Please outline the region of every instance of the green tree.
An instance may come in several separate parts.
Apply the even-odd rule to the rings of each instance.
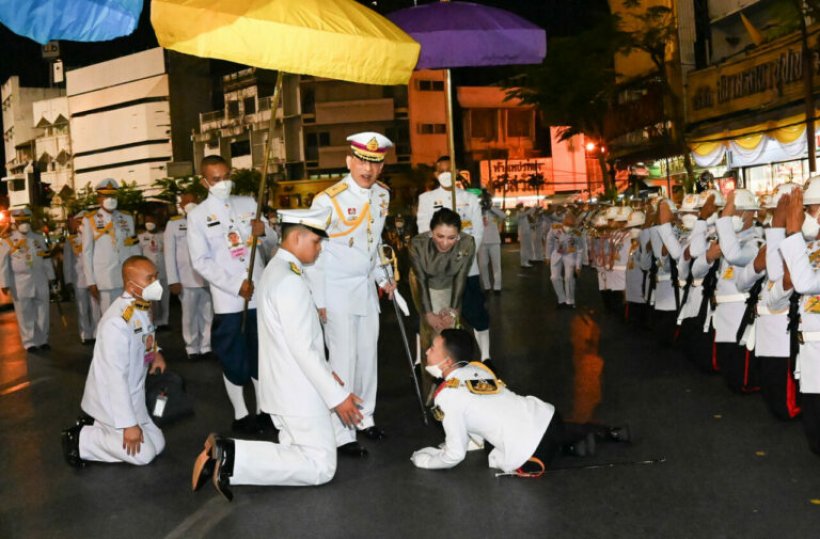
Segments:
[[[146,202],[142,191],[138,186],[135,180],[130,183],[122,181],[117,194],[118,205],[118,209],[131,212],[135,214],[144,212],[146,208]]]

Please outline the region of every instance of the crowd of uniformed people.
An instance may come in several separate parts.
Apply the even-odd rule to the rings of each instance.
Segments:
[[[438,185],[419,197],[415,223],[399,214],[386,229],[391,192],[379,179],[391,142],[380,133],[367,132],[349,136],[348,175],[315,197],[310,210],[280,210],[272,220],[258,217],[254,198],[234,195],[229,165],[219,156],[205,157],[200,166],[201,183],[209,192],[203,201],[186,192],[162,232],[155,215],[144,215],[144,231],[137,235],[134,217],[117,209],[118,182],[110,178],[97,184],[97,207],[70,217],[62,255],[63,281],[73,287],[80,341],[95,348],[81,402],[83,415],[61,435],[66,462],[80,468],[93,461],[148,464],[166,445],[145,400],[145,375],[166,369],[157,332],[168,327],[169,295],[177,295],[182,307],[181,331],[188,359],[217,358],[233,413],[232,434],[208,434],[194,465],[191,487],[196,491],[208,480],[229,500],[232,485],[317,485],[333,479],[338,455],[361,458],[369,453],[359,440],[382,441],[387,433],[376,421],[379,297],[395,302],[400,319],[409,313],[408,293],[419,319],[407,326],[416,337],[415,373],[421,380],[419,397],[443,427],[445,442],[415,451],[411,461],[421,469],[457,466],[468,451],[487,447],[489,466],[522,477],[540,476],[558,454],[594,454],[596,441],[629,441],[629,428],[565,421],[552,405],[532,396],[517,396],[496,374],[490,351],[490,323],[485,294],[502,292],[500,228],[506,217],[486,192],[480,197],[460,188],[445,157],[436,164]],[[762,201],[742,188],[725,195],[715,189],[685,196],[679,204],[660,198],[618,205],[580,203],[517,209],[521,267],[548,266],[558,309],[576,308],[576,280],[584,265],[594,269],[605,310],[642,329],[651,325],[662,346],[678,346],[702,370],[723,375],[730,389],[742,394],[761,392],[773,414],[786,421],[801,416],[811,450],[820,453],[820,241],[820,177],[804,187],[786,183]],[[48,348],[49,286],[56,278],[43,237],[31,230],[31,211],[15,209],[13,229],[0,241],[0,288],[12,294],[23,346],[32,353]],[[245,401],[246,386],[256,395],[251,405]]]

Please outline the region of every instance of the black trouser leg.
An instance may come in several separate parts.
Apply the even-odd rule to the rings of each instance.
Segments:
[[[756,361],[752,354],[745,348],[733,343],[717,343],[717,357],[720,370],[723,375],[728,387],[733,391],[741,393],[751,393],[759,390]]]
[[[797,384],[793,377],[790,359],[786,357],[757,357],[760,373],[760,385],[763,398],[772,414],[782,420],[789,420],[794,418],[801,412],[797,402]]]
[[[820,455],[820,394],[812,393],[801,393],[802,422],[809,446],[812,452]]]

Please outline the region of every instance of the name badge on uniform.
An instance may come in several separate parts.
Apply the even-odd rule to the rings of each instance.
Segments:
[[[144,350],[144,363],[149,364],[153,362],[155,358],[156,352],[156,343],[154,333],[148,333],[143,336]]]
[[[232,227],[226,235],[226,240],[228,248],[233,259],[241,259],[245,257],[247,253],[247,247],[243,241],[241,235],[238,230]]]

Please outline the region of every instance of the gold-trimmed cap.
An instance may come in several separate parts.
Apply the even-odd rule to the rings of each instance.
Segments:
[[[393,143],[386,137],[380,133],[372,132],[363,132],[349,136],[346,140],[350,143],[350,147],[353,154],[360,159],[372,162],[383,162],[388,149],[393,147]]]
[[[97,194],[102,195],[110,196],[111,195],[116,195],[119,189],[119,184],[115,179],[111,178],[107,178],[102,180],[97,184],[96,189]]]

